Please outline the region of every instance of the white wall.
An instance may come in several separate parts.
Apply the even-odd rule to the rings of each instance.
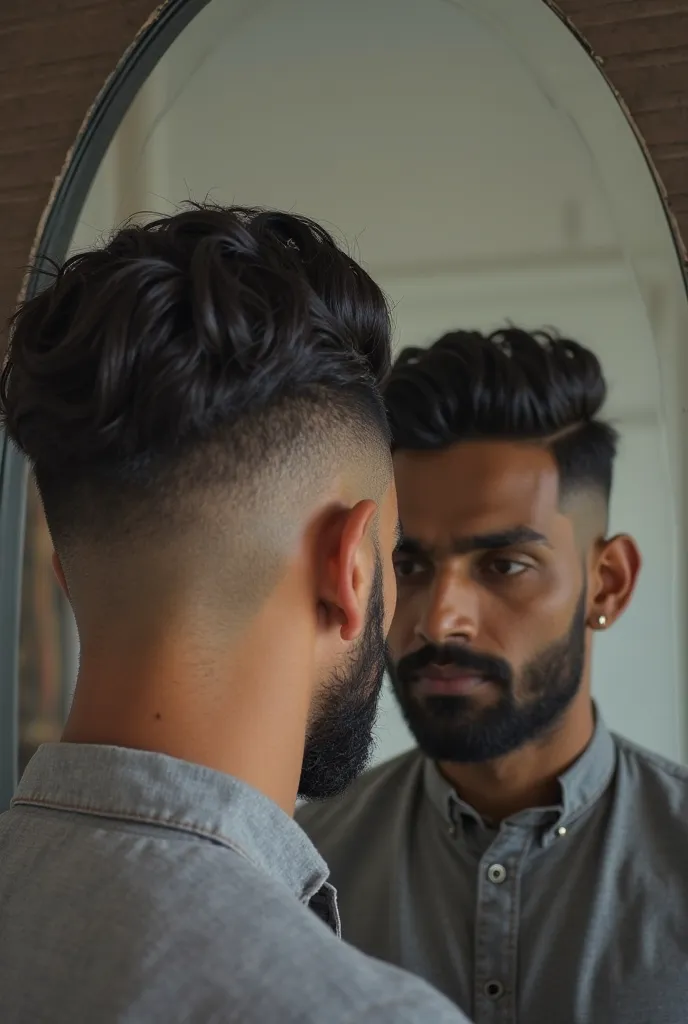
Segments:
[[[168,210],[187,197],[292,208],[338,228],[388,291],[394,303],[398,344],[421,344],[454,327],[494,327],[508,319],[526,326],[554,325],[580,339],[600,354],[611,382],[610,410],[623,434],[612,512],[613,526],[636,534],[646,559],[644,573],[631,610],[614,629],[597,640],[593,683],[610,725],[668,756],[682,757],[681,701],[684,685],[683,629],[676,612],[686,590],[678,528],[677,390],[668,401],[661,382],[680,342],[675,291],[667,283],[648,234],[630,260],[627,224],[616,219],[600,167],[574,125],[528,65],[482,22],[444,0],[213,0],[170,50],[136,101],[95,182],[75,240],[77,248],[137,209]],[[379,757],[410,742],[392,702],[387,699],[381,720]],[[654,195],[649,172],[637,187],[638,210]],[[640,257],[649,268],[640,294],[635,267]],[[542,22],[542,53],[550,54],[549,21]],[[606,106],[599,104],[599,133],[605,133]]]

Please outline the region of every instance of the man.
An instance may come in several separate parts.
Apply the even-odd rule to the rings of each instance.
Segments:
[[[614,625],[630,601],[641,559],[631,537],[606,533],[616,434],[599,416],[606,385],[596,357],[574,341],[511,329],[487,336],[458,331],[428,349],[402,352],[387,387],[400,515],[406,537],[396,556],[399,601],[389,641],[391,677],[396,695],[419,748],[369,772],[345,797],[303,809],[300,820],[329,862],[339,892],[344,936],[365,951],[418,973],[439,987],[479,1024],[683,1024],[688,1018],[688,772],[609,734],[590,700],[590,662],[594,635]]]
[[[2,383],[2,411],[8,432],[33,464],[55,546],[55,567],[78,621],[81,657],[76,693],[62,743],[41,748],[25,772],[11,810],[0,820],[0,986],[3,1024],[50,1022],[244,1024],[275,1022],[463,1022],[463,1016],[427,986],[338,942],[336,902],[322,861],[291,817],[297,795],[326,796],[346,785],[365,764],[384,661],[384,639],[396,596],[391,560],[397,522],[387,423],[378,387],[389,361],[389,317],[381,291],[320,227],[294,216],[239,209],[196,208],[146,226],[123,228],[105,248],[69,259],[46,291],[19,310]]]

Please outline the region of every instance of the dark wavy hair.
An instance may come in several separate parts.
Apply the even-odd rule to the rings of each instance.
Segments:
[[[485,335],[473,330],[449,332],[428,348],[406,348],[395,362],[385,391],[394,449],[437,450],[468,440],[518,440],[548,444],[558,464],[562,490],[582,485],[592,486],[609,499],[618,437],[613,426],[596,418],[608,394],[606,382],[597,356],[577,342],[544,330],[530,333],[512,326]]]
[[[337,246],[330,234],[311,220],[279,212],[191,204],[175,215],[121,228],[103,247],[76,255],[54,270],[49,286],[18,309],[11,323],[11,343],[0,383],[0,414],[9,435],[33,465],[51,529],[67,529],[89,484],[91,501],[103,487],[111,498],[125,489],[142,491],[187,456],[212,443],[259,461],[270,444],[295,443],[308,410],[338,411],[340,422],[358,420],[389,449],[389,433],[380,388],[390,366],[390,318],[385,296],[364,270]]]

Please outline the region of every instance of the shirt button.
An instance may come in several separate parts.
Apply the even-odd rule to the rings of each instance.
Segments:
[[[500,999],[504,993],[504,986],[497,980],[489,980],[484,987],[484,994],[490,999],[496,1001]]]
[[[487,873],[487,876],[490,882],[498,885],[503,883],[507,877],[507,870],[502,864],[496,863],[489,866]]]

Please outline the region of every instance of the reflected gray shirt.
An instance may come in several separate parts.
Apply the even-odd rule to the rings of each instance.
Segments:
[[[3,1024],[298,1024],[466,1023],[456,1009],[422,982],[364,956],[337,938],[338,918],[333,889],[326,884],[326,867],[298,826],[262,794],[227,776],[161,755],[109,747],[62,745],[41,747],[28,766],[11,809],[0,817],[0,1019]]]
[[[419,974],[442,990],[479,1024],[686,1024],[688,1020],[688,771],[610,734],[599,720],[593,741],[579,761],[561,777],[561,804],[555,807],[525,811],[492,829],[458,797],[433,766],[415,750],[373,770],[336,801],[303,807],[296,816],[329,863],[338,890],[344,937],[362,950]]]

